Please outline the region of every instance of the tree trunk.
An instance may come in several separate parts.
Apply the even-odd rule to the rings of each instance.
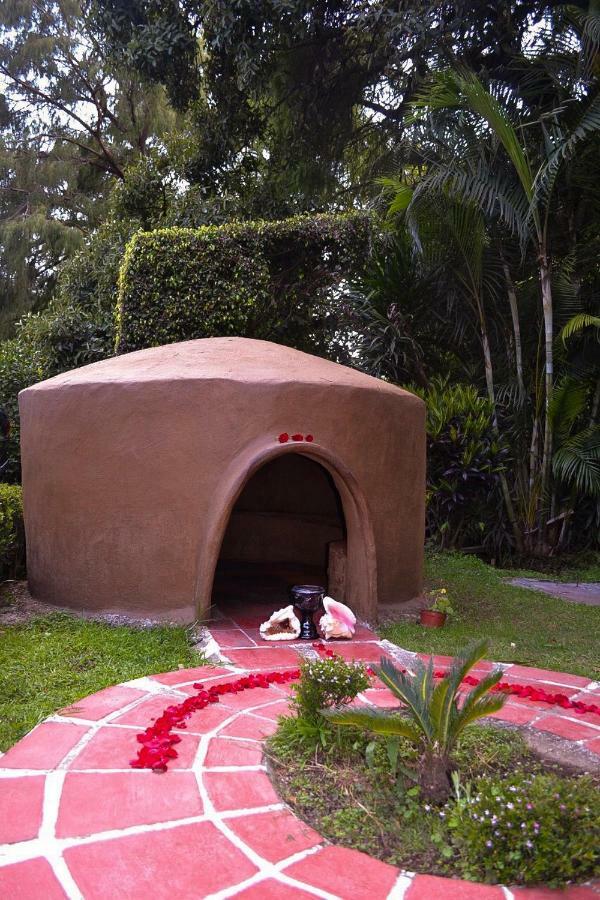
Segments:
[[[551,278],[551,265],[544,247],[539,256],[540,273],[540,280],[544,321],[545,349],[545,415],[543,448],[540,481],[538,551],[543,554],[545,542],[545,520],[546,516],[545,503],[548,493],[552,452],[552,430],[549,413],[553,387],[553,308]]]
[[[512,320],[515,345],[515,362],[517,382],[519,393],[520,403],[524,402],[525,396],[525,388],[523,374],[522,349],[517,299],[514,285],[507,262],[502,262],[507,288],[508,297]]]
[[[421,769],[419,782],[424,799],[433,803],[441,803],[447,800],[451,793],[451,785],[448,758],[428,749],[421,758]]]
[[[490,346],[486,328],[486,323],[480,306],[480,317],[481,335],[484,359],[486,383],[488,395],[493,407],[493,427],[495,432],[499,437],[499,430],[496,412],[496,406],[492,362]],[[523,544],[521,532],[517,522],[509,489],[505,474],[501,472],[499,476],[502,493],[517,551],[521,555],[523,551]]]

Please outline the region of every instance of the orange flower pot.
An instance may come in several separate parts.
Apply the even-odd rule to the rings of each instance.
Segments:
[[[426,627],[433,628],[438,628],[444,626],[448,614],[432,610],[422,610],[420,613],[420,624]]]

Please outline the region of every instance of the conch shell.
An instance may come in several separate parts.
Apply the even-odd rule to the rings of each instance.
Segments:
[[[332,638],[352,638],[355,631],[356,617],[350,608],[344,604],[329,597],[324,597],[323,602],[325,613],[319,620],[319,627],[325,639],[328,640]]]
[[[300,621],[295,614],[293,605],[288,606],[276,611],[272,614],[268,621],[260,625],[260,636],[265,640],[272,641],[293,640],[299,637],[300,631]]]

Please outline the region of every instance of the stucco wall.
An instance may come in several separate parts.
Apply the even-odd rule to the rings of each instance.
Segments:
[[[191,620],[210,603],[213,573],[230,513],[250,474],[280,455],[302,453],[326,466],[343,501],[348,534],[349,600],[362,614],[375,615],[377,602],[402,602],[420,591],[423,547],[425,446],[424,404],[416,397],[344,368],[276,345],[240,339],[212,339],[130,354],[51,379],[20,393],[23,479],[30,587],[34,595],[58,604]],[[313,443],[278,444],[278,434],[297,430],[315,435]]]

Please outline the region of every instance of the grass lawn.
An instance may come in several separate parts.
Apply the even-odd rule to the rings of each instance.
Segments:
[[[190,648],[185,628],[163,627],[148,630],[105,625],[57,613],[20,625],[0,626],[0,750],[6,750],[42,719],[56,710],[104,687],[148,674],[199,664],[200,656]]]
[[[516,573],[498,570],[471,556],[446,553],[429,553],[426,562],[427,588],[446,587],[456,613],[442,629],[428,629],[410,622],[400,622],[381,628],[382,635],[402,647],[419,652],[452,655],[463,649],[470,641],[487,637],[490,643],[489,657],[497,661],[510,662],[584,675],[600,680],[600,663],[598,649],[600,630],[600,608],[572,603],[537,592],[515,587],[505,583],[504,578],[515,577]],[[592,569],[578,575],[585,580],[592,580],[598,569]],[[543,578],[548,576],[527,572],[534,577]],[[575,573],[571,570],[569,581]]]

